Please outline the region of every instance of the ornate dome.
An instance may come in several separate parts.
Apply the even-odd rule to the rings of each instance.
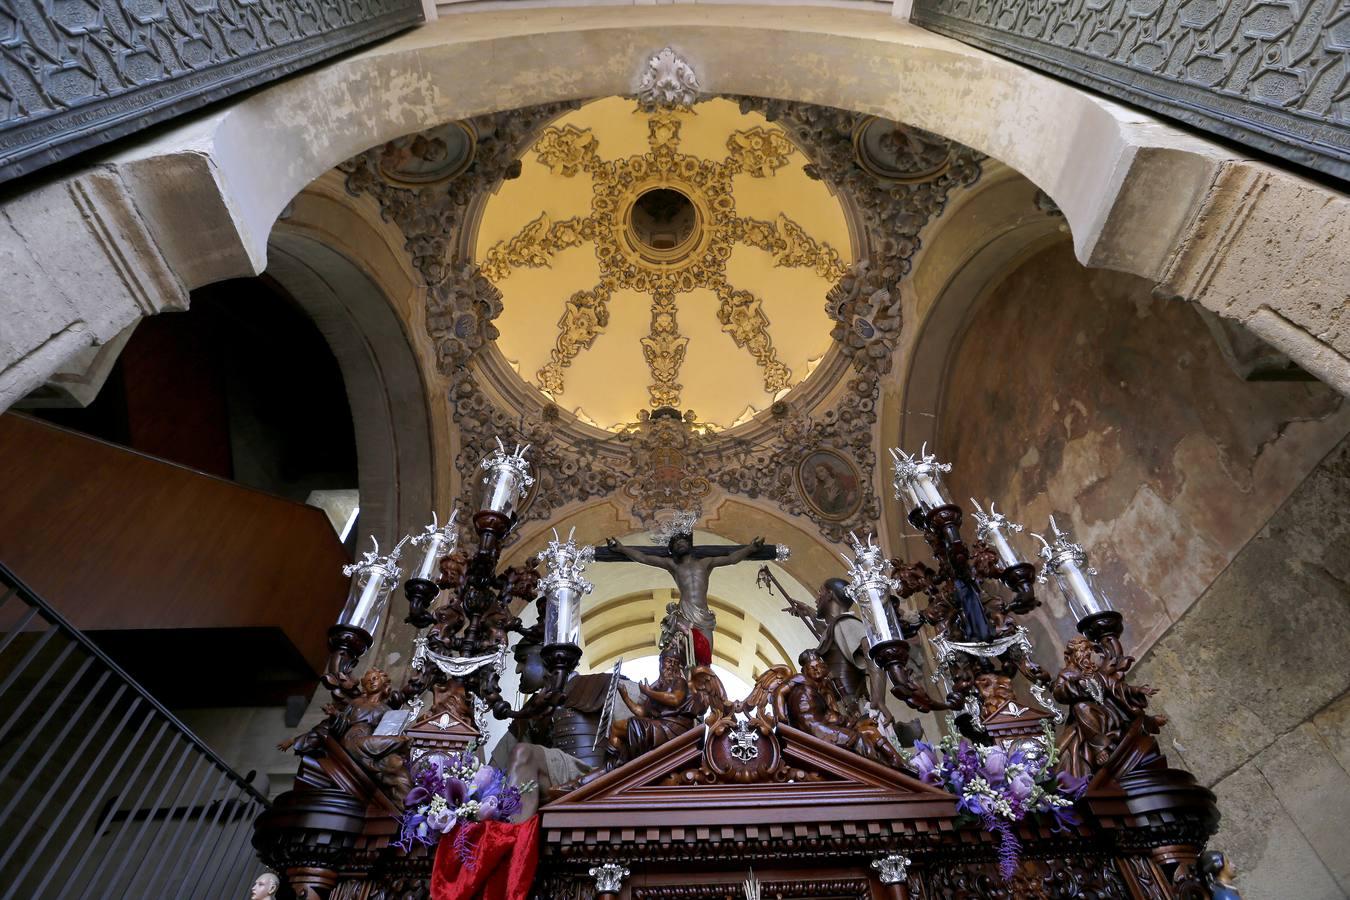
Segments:
[[[642,408],[693,409],[701,422],[721,429],[743,422],[806,379],[830,347],[832,323],[824,299],[852,261],[852,243],[844,208],[825,185],[804,172],[807,161],[780,128],[726,100],[711,100],[690,110],[642,112],[633,100],[613,98],[587,104],[544,128],[524,156],[520,177],[504,183],[484,208],[473,246],[482,273],[503,293],[497,347],[525,381],[583,420],[614,431],[634,421]]]

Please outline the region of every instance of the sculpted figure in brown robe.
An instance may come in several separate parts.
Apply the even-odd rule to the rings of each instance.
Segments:
[[[875,720],[869,718],[846,716],[843,712],[826,664],[818,651],[809,649],[799,656],[801,674],[791,679],[779,689],[775,704],[778,718],[818,738],[895,768],[903,768],[904,762],[898,751],[882,734]]]

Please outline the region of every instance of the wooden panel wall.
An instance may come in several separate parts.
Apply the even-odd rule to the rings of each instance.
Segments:
[[[340,567],[349,560],[323,512],[81,435],[11,412],[0,417],[0,559],[81,629],[91,632],[157,629],[279,629],[314,669],[320,672],[327,655],[325,629],[336,620],[347,591]]]

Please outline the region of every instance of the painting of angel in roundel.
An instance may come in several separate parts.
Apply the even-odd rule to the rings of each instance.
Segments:
[[[847,457],[832,449],[819,448],[807,454],[797,466],[797,479],[800,495],[811,510],[822,518],[835,521],[847,520],[858,511],[862,500],[861,478],[855,466]]]

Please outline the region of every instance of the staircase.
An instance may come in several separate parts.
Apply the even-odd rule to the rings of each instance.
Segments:
[[[0,900],[124,898],[241,898],[261,869],[250,844],[253,820],[268,807],[268,801],[91,641],[0,564]]]

